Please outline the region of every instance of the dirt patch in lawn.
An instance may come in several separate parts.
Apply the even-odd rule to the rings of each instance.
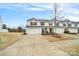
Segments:
[[[66,34],[59,34],[58,37],[56,37],[52,35],[44,35],[44,39],[45,37],[48,41],[52,42],[54,41],[67,40],[78,39],[79,37],[78,35]]]
[[[79,39],[75,40],[76,39],[72,40],[69,40],[57,41],[51,43],[54,45],[65,52],[72,56],[79,56]]]
[[[63,50],[72,56],[79,56],[79,45],[72,45],[74,46],[63,47],[62,50]]]
[[[1,39],[0,42],[0,50],[3,50],[4,49],[19,39],[22,35],[22,33],[0,33],[1,37],[0,35]]]

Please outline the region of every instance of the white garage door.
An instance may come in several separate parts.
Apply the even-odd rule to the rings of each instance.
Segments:
[[[41,28],[37,27],[32,27],[34,28],[27,28],[26,31],[27,34],[41,34],[42,32]]]
[[[55,27],[57,28],[54,28],[54,32],[57,31],[55,32],[61,34],[64,33],[64,28],[62,28],[58,27],[59,28]]]

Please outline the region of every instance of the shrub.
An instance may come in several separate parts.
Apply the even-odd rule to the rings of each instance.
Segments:
[[[26,32],[24,32],[23,35],[26,35]]]
[[[71,33],[68,31],[64,31],[64,33]]]
[[[61,38],[61,35],[57,34],[58,33],[53,33],[52,35],[57,38]]]

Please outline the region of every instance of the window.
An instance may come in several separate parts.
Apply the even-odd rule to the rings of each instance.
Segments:
[[[66,26],[66,24],[63,24],[63,26]]]
[[[49,26],[52,26],[52,24],[53,23],[49,22]]]
[[[37,25],[37,22],[30,22],[30,25]]]
[[[77,24],[75,24],[75,27],[77,27]]]
[[[71,24],[68,24],[68,27],[71,27]]]
[[[30,22],[30,25],[33,25],[33,22]]]
[[[44,22],[41,22],[41,25],[44,25]]]
[[[59,26],[59,23],[56,23],[56,26]]]

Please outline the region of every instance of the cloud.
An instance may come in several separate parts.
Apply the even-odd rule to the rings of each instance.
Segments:
[[[2,8],[11,10],[15,10],[28,11],[44,11],[46,9],[44,9],[40,7],[40,8],[33,5],[26,3],[28,4],[23,3],[19,4],[21,3],[8,4],[7,3],[5,4],[0,4],[0,8]]]
[[[27,10],[28,11],[35,11],[33,10],[38,11],[50,11],[51,10],[52,12],[54,4],[50,3],[28,3],[30,4],[26,3],[28,4],[24,3],[16,3],[12,4],[10,3],[6,3],[4,4],[0,4],[0,8],[10,9],[13,10],[18,10],[19,9],[23,11]],[[61,3],[61,5],[62,5],[62,4]]]
[[[65,17],[72,21],[79,21],[79,17],[71,15],[68,15]]]
[[[71,4],[67,3],[63,4],[65,3],[58,3],[59,10],[62,10],[63,11],[63,15],[65,15],[64,19],[65,18],[68,18],[72,21],[79,21],[78,18],[79,20],[79,12],[78,8],[77,8],[79,4],[75,4],[69,3]],[[41,11],[45,11],[45,10],[53,12],[53,8],[54,4],[50,3],[46,4],[30,4],[33,5],[33,6],[38,8],[41,9],[45,9]],[[73,8],[74,7],[76,8]],[[50,15],[51,15],[51,14],[50,13]]]
[[[79,16],[79,10],[74,8],[67,8],[65,11],[66,14],[70,15]]]
[[[35,7],[36,7],[44,9],[50,9],[48,10],[52,9],[52,4],[50,3],[51,4],[47,3],[37,3],[35,4],[30,4],[33,5]]]
[[[3,8],[11,10],[15,10],[23,12],[23,11],[27,12],[30,11],[28,12],[32,11],[36,12],[37,10],[38,12],[41,11],[50,12],[50,15],[53,14],[53,10],[54,4],[50,3],[26,3],[28,4],[24,3],[15,3],[13,4],[7,3],[3,4],[0,4],[0,8]],[[63,15],[65,15],[65,18],[69,18],[70,20],[74,20],[74,22],[76,18],[76,22],[78,20],[79,16],[79,9],[78,8],[79,4],[75,3],[77,4],[72,4],[71,2],[70,4],[68,3],[63,4],[65,3],[58,3],[59,10],[63,9],[61,10],[63,10]]]
[[[28,8],[29,6],[26,4],[21,3],[23,4],[15,3],[11,4],[13,3],[2,3],[1,5],[0,3],[0,8],[2,8],[12,10],[18,10],[19,8],[19,10]]]
[[[44,11],[44,9],[38,8],[28,8],[29,10],[36,11]]]
[[[73,3],[75,4],[69,3],[71,4],[65,4],[64,9],[65,18],[67,18],[72,21],[79,21],[79,10],[77,5],[79,5],[79,4],[75,3],[77,4]]]

